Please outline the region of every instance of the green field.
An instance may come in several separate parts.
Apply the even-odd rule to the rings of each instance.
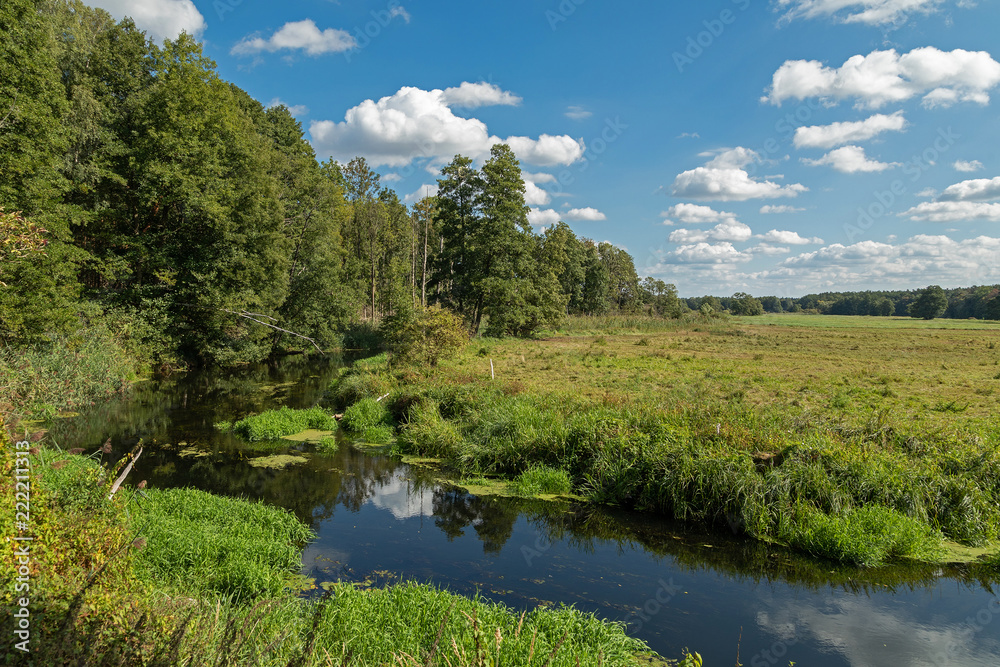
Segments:
[[[596,501],[658,512],[680,519],[736,527],[755,537],[787,543],[814,555],[870,565],[901,557],[928,560],[962,560],[992,550],[1000,534],[1000,457],[996,411],[1000,374],[997,327],[955,321],[948,329],[912,319],[784,315],[767,317],[671,321],[621,317],[571,319],[563,329],[536,340],[475,340],[457,357],[432,369],[373,361],[347,373],[331,387],[331,396],[346,406],[361,398],[392,393],[386,402],[398,425],[398,450],[405,454],[437,457],[469,477],[511,480],[538,466],[564,470],[572,481],[572,492]]]

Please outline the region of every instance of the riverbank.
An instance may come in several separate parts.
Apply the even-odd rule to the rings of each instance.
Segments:
[[[37,664],[60,664],[84,658],[98,665],[111,658],[134,665],[157,664],[439,665],[602,665],[667,664],[649,653],[644,643],[626,636],[624,628],[571,608],[519,612],[479,598],[469,599],[414,582],[378,589],[334,583],[319,600],[298,598],[296,592],[312,584],[298,576],[302,546],[313,534],[289,512],[261,503],[226,498],[191,489],[160,490],[126,486],[107,498],[127,458],[110,468],[102,464],[103,451],[89,457],[47,446],[41,433],[17,447],[0,423],[3,442],[0,490],[5,498],[14,498],[15,465],[30,476],[31,510],[29,525],[15,531],[14,502],[4,504],[6,533],[33,537],[27,569],[28,648]],[[16,553],[3,550],[4,571],[17,572]],[[11,584],[3,592],[4,608],[13,609],[18,598]],[[6,661],[25,657],[9,642],[0,651]]]
[[[331,385],[330,395],[342,408],[384,397],[385,414],[375,422],[395,427],[397,453],[436,458],[471,481],[515,481],[544,469],[565,474],[574,493],[596,502],[652,511],[686,521],[712,524],[841,562],[874,565],[903,558],[932,562],[952,562],[996,554],[1000,527],[1000,444],[992,397],[1000,364],[993,329],[937,329],[902,321],[865,328],[866,318],[844,318],[843,327],[809,327],[802,317],[782,327],[776,318],[758,326],[751,320],[672,322],[636,321],[632,332],[625,323],[613,333],[567,332],[536,341],[475,340],[457,357],[432,369],[390,365],[384,355],[358,364]]]

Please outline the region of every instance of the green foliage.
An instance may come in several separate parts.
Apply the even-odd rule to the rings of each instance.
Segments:
[[[437,403],[432,401],[425,401],[415,405],[408,410],[407,420],[402,429],[398,441],[399,449],[405,453],[456,461],[462,450],[464,443],[463,437],[455,425],[441,416]]]
[[[911,317],[931,320],[939,316],[944,312],[948,305],[948,300],[942,288],[936,285],[931,285],[921,292],[916,301],[912,303],[909,310]]]
[[[437,305],[433,305],[413,313],[406,312],[387,318],[383,323],[383,332],[394,361],[435,366],[443,359],[454,357],[468,341],[468,334],[460,317]]]
[[[733,295],[731,302],[729,307],[731,314],[739,316],[758,316],[764,314],[764,308],[760,301],[747,293],[740,292]]]
[[[807,506],[796,506],[792,520],[781,527],[781,537],[795,547],[814,555],[844,562],[873,567],[897,558],[907,558],[919,560],[933,560],[941,554],[940,535],[921,522],[886,507],[871,505],[837,515],[829,515]]]
[[[344,413],[341,423],[345,430],[357,434],[364,434],[373,429],[392,426],[391,417],[384,404],[372,398],[365,398],[350,406]]]
[[[134,513],[134,522],[141,527],[147,544],[137,555],[135,565],[140,578],[158,587],[187,594],[208,592],[240,601],[278,595],[288,582],[289,576],[301,567],[300,547],[315,534],[287,511],[260,503],[221,497],[193,489],[149,489]]]
[[[542,467],[533,467],[523,472],[514,479],[511,487],[518,495],[529,496],[540,494],[566,494],[570,492],[572,487],[571,479],[565,470],[541,466]]]
[[[329,431],[337,428],[337,421],[320,407],[298,410],[292,409],[283,405],[280,409],[268,411],[241,419],[232,425],[232,429],[235,434],[251,442],[276,439],[288,435],[292,435],[308,429]]]

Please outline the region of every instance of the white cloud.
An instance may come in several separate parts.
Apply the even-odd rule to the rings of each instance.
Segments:
[[[664,253],[662,261],[666,263],[697,264],[730,264],[752,260],[752,255],[748,253],[741,253],[729,242],[711,244],[704,242],[699,242],[687,245],[683,245],[670,252]]]
[[[913,13],[929,14],[936,11],[942,0],[778,0],[778,7],[789,9],[781,18],[787,22],[799,18],[809,19],[836,15],[845,23],[859,23],[874,25],[900,22]]]
[[[602,212],[592,207],[576,208],[570,210],[563,214],[563,219],[573,221],[602,221],[606,220],[606,215]]]
[[[575,120],[583,120],[589,118],[593,115],[591,111],[585,109],[584,107],[576,105],[570,105],[564,115],[569,118]]]
[[[1000,83],[1000,64],[984,51],[975,52],[958,49],[948,52],[932,47],[922,47],[901,55],[893,49],[852,56],[839,68],[828,68],[818,61],[785,61],[774,74],[771,87],[762,100],[778,106],[787,99],[801,100],[813,97],[834,101],[854,98],[858,108],[877,108],[889,103],[897,103],[924,94],[924,107],[947,106],[959,101],[969,101],[985,105],[990,100],[987,91]]]
[[[245,37],[231,49],[231,55],[252,55],[266,51],[271,53],[281,50],[301,50],[312,57],[330,53],[340,53],[356,47],[358,41],[349,33],[341,29],[328,28],[321,31],[311,19],[287,23],[266,40],[258,34]]]
[[[449,104],[512,104],[514,98],[497,89],[471,84],[463,89],[464,84],[458,88],[426,90],[405,86],[391,96],[383,97],[379,101],[367,100],[346,111],[344,121],[313,121],[310,126],[311,139],[318,153],[346,161],[357,155],[364,156],[373,167],[384,165],[395,167],[406,166],[418,158],[444,163],[458,154],[480,159],[488,154],[491,146],[497,143],[508,143],[521,161],[543,166],[568,165],[580,159],[586,149],[583,141],[567,136],[542,135],[537,140],[526,137],[511,137],[505,140],[490,135],[485,124],[476,118],[464,118],[454,114]]]
[[[552,209],[544,209],[532,208],[528,214],[529,225],[547,227],[553,225],[561,220],[561,216],[559,212]]]
[[[437,195],[439,187],[436,183],[421,185],[418,189],[404,197],[404,203],[410,204],[418,201],[426,197],[432,197]],[[385,176],[381,180],[387,180]]]
[[[762,214],[773,214],[796,213],[805,211],[805,208],[799,208],[788,205],[765,205],[760,208],[759,212]]]
[[[829,165],[839,172],[846,173],[869,172],[880,172],[898,166],[900,163],[885,163],[870,159],[866,156],[865,151],[862,147],[852,145],[839,148],[831,151],[819,159],[801,158],[802,163],[811,166]]]
[[[522,98],[508,91],[504,91],[494,84],[483,82],[474,83],[464,82],[459,86],[445,89],[441,96],[442,103],[449,107],[467,108],[471,109],[480,107],[501,105],[510,106],[517,106],[521,104]]]
[[[746,252],[755,255],[759,255],[772,256],[788,254],[790,252],[790,248],[786,247],[774,246],[766,243],[762,243],[747,249]]]
[[[732,213],[723,211],[717,211],[708,206],[684,203],[673,206],[661,214],[665,217],[677,219],[682,224],[695,224],[718,223],[736,220],[736,215]],[[670,225],[675,224],[669,219],[663,223]]]
[[[885,131],[901,131],[905,128],[907,123],[900,110],[891,115],[876,114],[862,121],[850,122],[837,122],[824,126],[806,126],[797,128],[794,137],[794,144],[796,148],[813,148],[828,149],[848,143],[855,143],[868,140]]]
[[[954,170],[961,172],[974,172],[983,169],[983,164],[977,160],[968,161],[958,160],[953,164]]]
[[[534,207],[548,205],[551,201],[551,194],[537,184],[541,183],[551,183],[557,180],[554,175],[545,173],[533,173],[522,170],[522,178],[525,184],[525,203],[529,206]]]
[[[669,235],[668,240],[673,243],[684,244],[700,243],[711,240],[729,242],[744,242],[752,238],[752,231],[750,227],[737,221],[731,221],[718,224],[710,230],[699,230],[677,229]]]
[[[399,17],[403,19],[405,23],[409,24],[412,18],[408,11],[403,7],[399,5],[389,8],[389,18],[395,18]]]
[[[402,176],[397,173],[386,173],[388,174],[381,175],[380,179],[382,183],[394,182],[402,180]]]
[[[265,107],[270,108],[283,105],[287,108],[290,114],[297,117],[300,116],[308,115],[309,111],[308,107],[304,105],[290,105],[286,103],[279,98],[275,97]]]
[[[675,138],[691,138],[696,139],[700,138],[700,134],[697,132],[690,133],[688,132],[683,132]]]
[[[1000,203],[993,203],[962,201],[939,201],[937,202],[922,202],[917,206],[901,213],[900,216],[906,216],[915,221],[938,222],[951,222],[979,220],[993,222],[1000,222]]]
[[[147,32],[155,41],[160,42],[165,38],[175,39],[184,31],[198,37],[206,27],[205,19],[191,0],[95,0],[87,4],[104,9],[120,20],[127,16],[132,18],[138,28]]]
[[[582,158],[585,150],[585,145],[582,139],[574,139],[567,135],[554,136],[543,133],[537,140],[521,136],[510,137],[503,141],[510,146],[520,160],[541,166],[569,165]]]
[[[797,232],[772,229],[765,234],[755,236],[766,243],[791,245],[821,244],[824,242],[821,238],[815,237],[811,239],[800,236]]]
[[[985,201],[993,199],[1000,199],[1000,176],[990,179],[979,179],[967,180],[947,187],[938,198],[939,201]]]
[[[672,195],[698,200],[739,201],[761,198],[794,197],[808,189],[799,183],[783,186],[771,181],[754,179],[744,168],[749,164],[761,162],[758,154],[754,151],[741,147],[719,153],[703,167],[683,172],[677,176],[672,186]]]

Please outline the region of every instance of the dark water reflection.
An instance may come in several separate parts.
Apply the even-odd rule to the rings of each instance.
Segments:
[[[309,461],[281,470],[252,467],[248,460],[262,455],[212,424],[281,405],[304,407],[323,403],[323,391],[339,368],[339,360],[294,358],[226,374],[206,372],[142,383],[130,397],[57,424],[51,434],[61,445],[97,448],[110,436],[116,457],[126,453],[141,437],[146,448],[132,478],[160,487],[188,485],[222,494],[255,498],[288,508],[317,531],[318,537],[303,553],[303,574],[322,580],[392,581],[404,578],[431,582],[463,594],[481,593],[517,608],[564,603],[627,623],[631,632],[668,657],[687,647],[699,651],[710,665],[732,665],[738,656],[743,665],[911,665],[1000,665],[1000,602],[987,575],[973,568],[916,566],[863,570],[813,562],[782,549],[721,534],[701,532],[649,516],[590,507],[472,496],[436,481],[430,472],[384,456],[365,453],[344,443],[335,456],[317,456],[309,445],[290,443],[280,452],[301,454]]]

